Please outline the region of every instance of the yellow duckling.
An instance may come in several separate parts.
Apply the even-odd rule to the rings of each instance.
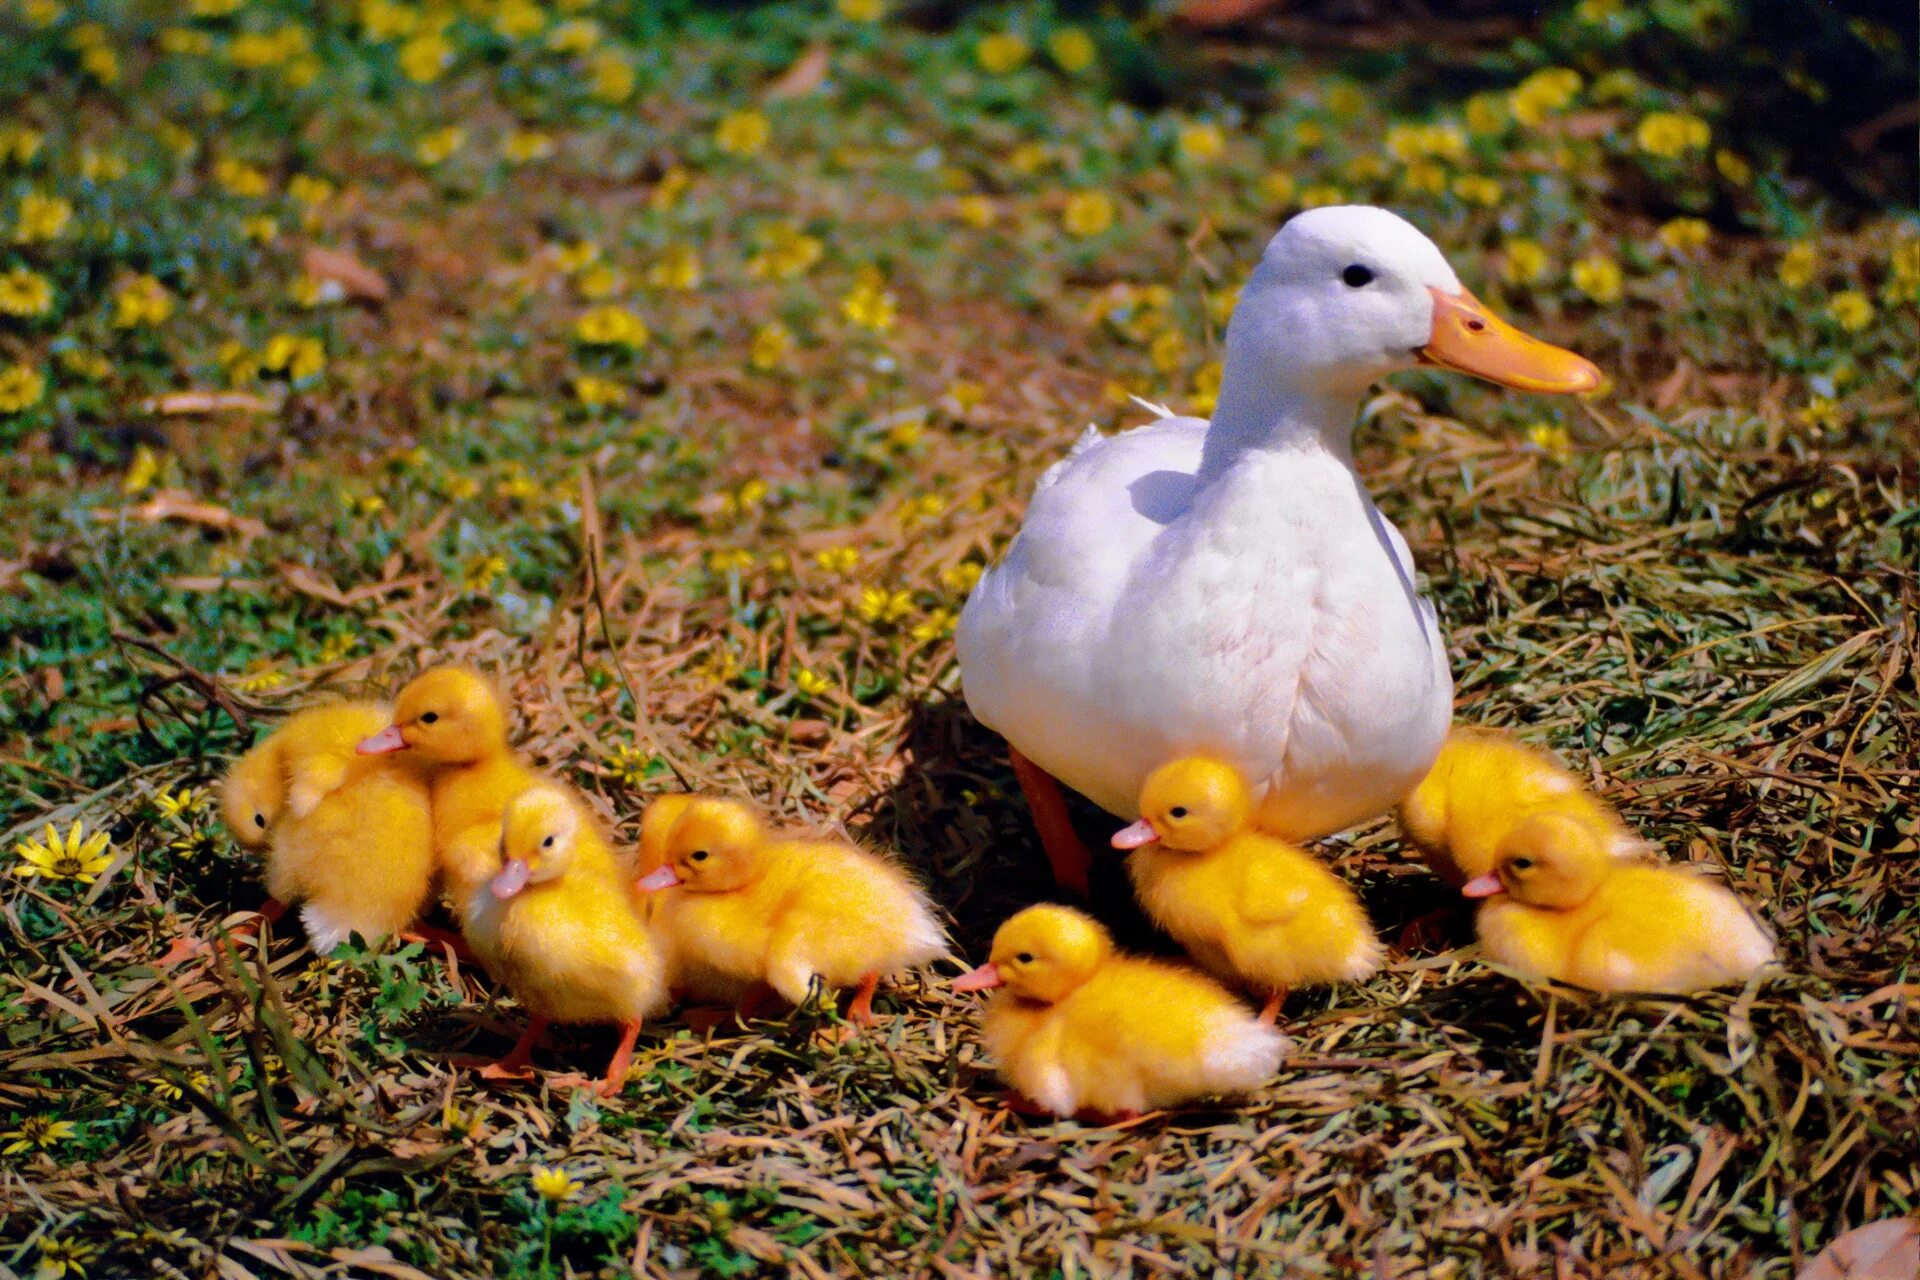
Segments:
[[[1045,905],[1025,909],[1002,924],[994,936],[990,961],[953,982],[956,991],[1004,989],[987,1004],[982,1021],[983,1040],[1003,1079],[1024,1098],[1059,1117],[1087,1113],[1123,1118],[1212,1096],[1254,1090],[1277,1070],[1286,1044],[1282,1036],[1211,979],[1195,971],[1148,959],[1117,954],[1108,931],[1085,914],[1065,907]]]
[[[791,1004],[803,1003],[816,979],[828,988],[857,987],[847,1017],[860,1025],[873,1022],[871,1001],[878,982],[946,954],[946,940],[924,893],[905,871],[881,857],[838,842],[770,837],[752,809],[735,801],[695,796],[682,801],[664,838],[665,862],[635,882],[642,892],[668,892],[654,916],[673,958],[676,981],[698,992],[763,982]]]
[[[235,839],[245,847],[266,850],[265,876],[269,897],[259,914],[275,921],[296,901],[313,950],[325,954],[357,932],[370,943],[409,928],[427,899],[432,877],[432,842],[427,785],[411,771],[356,755],[355,744],[389,720],[386,707],[373,703],[345,702],[301,711],[235,762],[222,787],[222,814]]]
[[[1593,839],[1621,858],[1647,853],[1651,847],[1630,832],[1607,804],[1589,792],[1578,778],[1551,755],[1497,731],[1458,728],[1449,736],[1430,772],[1398,810],[1401,827],[1435,873],[1456,887],[1495,870],[1497,849],[1511,831],[1537,814],[1555,813],[1587,826]]]
[[[456,911],[497,871],[500,824],[508,803],[543,780],[519,760],[508,744],[506,711],[491,682],[473,669],[449,666],[430,669],[408,682],[396,699],[390,723],[358,744],[358,751],[368,756],[407,752],[406,759],[426,774],[431,791],[434,850],[446,898]]]
[[[1143,783],[1139,807],[1142,818],[1111,838],[1115,848],[1135,850],[1127,861],[1138,898],[1149,916],[1217,977],[1267,993],[1263,1019],[1271,1021],[1290,987],[1363,980],[1378,970],[1384,953],[1362,907],[1348,886],[1305,850],[1252,828],[1253,796],[1239,772],[1222,762],[1195,756],[1169,762],[1150,773]]]
[[[1466,883],[1461,891],[1470,898],[1487,899],[1477,912],[1477,931],[1487,956],[1521,972],[1607,992],[1629,991],[1680,994],[1743,981],[1776,958],[1773,944],[1734,894],[1681,868],[1619,860],[1605,832],[1578,818],[1549,812],[1531,817],[1512,830],[1498,847],[1495,870]]]
[[[579,802],[557,788],[542,785],[523,792],[507,804],[498,838],[495,874],[471,892],[461,911],[466,937],[485,966],[509,988],[530,1014],[527,1028],[510,1053],[481,1074],[499,1079],[524,1076],[534,1046],[549,1023],[615,1023],[622,1036],[599,1089],[604,1096],[616,1095],[623,1084],[641,1025],[667,1006],[663,967],[646,927],[633,912],[618,880],[612,852]]]

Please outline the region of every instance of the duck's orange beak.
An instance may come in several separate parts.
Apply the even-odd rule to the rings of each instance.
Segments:
[[[1150,821],[1143,818],[1111,836],[1110,845],[1116,849],[1131,850],[1153,842],[1159,838]]]
[[[1583,393],[1601,386],[1602,374],[1594,364],[1575,353],[1534,338],[1502,320],[1464,288],[1455,294],[1429,286],[1434,305],[1431,335],[1427,344],[1415,350],[1420,363],[1470,374],[1511,388],[1544,393]]]
[[[1505,892],[1505,887],[1497,874],[1490,873],[1468,881],[1461,889],[1462,894],[1468,898],[1479,899],[1489,898]]]
[[[955,979],[952,985],[956,992],[971,992],[992,989],[1002,986],[1005,980],[995,964],[989,962]]]
[[[672,864],[665,864],[635,881],[635,888],[645,892],[655,892],[675,887],[683,882]]]
[[[363,740],[356,745],[356,753],[363,755],[383,755],[407,749],[409,745],[404,738],[401,728],[397,725],[393,725]]]

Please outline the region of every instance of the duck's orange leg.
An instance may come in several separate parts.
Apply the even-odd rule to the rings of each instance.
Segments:
[[[531,1075],[531,1052],[549,1025],[549,1019],[532,1014],[524,1031],[510,1051],[497,1062],[481,1068],[478,1074],[485,1079],[523,1079]]]
[[[1261,1021],[1270,1026],[1276,1023],[1280,1009],[1288,994],[1288,988],[1281,987],[1271,990],[1263,1006],[1259,1016]]]
[[[449,947],[457,959],[464,964],[478,964],[478,958],[460,933],[423,922],[417,922],[397,935],[404,942],[416,942],[432,947]]]
[[[252,937],[264,923],[277,923],[289,909],[288,904],[269,895],[250,917],[234,927],[227,935],[236,942]],[[187,935],[176,939],[165,954],[156,961],[156,967],[163,969],[174,967],[189,960],[203,958],[212,953],[211,944],[197,936]]]
[[[1060,783],[1010,745],[1009,754],[1013,768],[1032,815],[1057,885],[1077,895],[1084,896],[1088,893],[1091,856],[1072,826]]]
[[[859,1026],[872,1026],[876,1020],[872,1007],[872,1001],[879,979],[879,973],[869,973],[861,978],[847,1011],[848,1021]]]
[[[622,1091],[630,1067],[637,1036],[641,1028],[641,1022],[637,1021],[622,1022],[620,1040],[607,1068],[605,1077],[598,1091],[602,1097],[615,1097]]]

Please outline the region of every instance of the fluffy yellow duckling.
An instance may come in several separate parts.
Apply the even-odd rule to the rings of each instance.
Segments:
[[[1305,850],[1252,828],[1253,796],[1239,772],[1221,762],[1198,756],[1172,761],[1150,772],[1142,785],[1139,820],[1112,837],[1113,847],[1133,850],[1128,867],[1140,902],[1149,915],[1216,977],[1268,994],[1262,1017],[1271,1021],[1290,987],[1363,980],[1377,971],[1384,953],[1362,907],[1348,886]]]
[[[260,915],[276,921],[292,902],[302,903],[300,916],[315,950],[325,954],[356,932],[371,942],[402,931],[415,921],[430,889],[433,864],[427,785],[411,771],[357,755],[355,744],[389,720],[387,708],[375,703],[345,702],[301,711],[235,762],[222,787],[222,814],[235,839],[245,847],[266,850],[265,879],[270,896]]]
[[[1605,832],[1578,818],[1550,813],[1529,818],[1509,833],[1496,852],[1496,869],[1463,885],[1464,895],[1485,900],[1475,922],[1484,949],[1491,958],[1516,970],[1601,991],[1685,993],[1743,981],[1775,958],[1774,946],[1734,893],[1680,868],[1617,859]]]
[[[871,1001],[878,982],[946,954],[946,939],[922,890],[901,868],[880,857],[838,842],[770,837],[751,808],[736,802],[704,796],[682,800],[663,839],[666,861],[635,883],[642,892],[668,892],[653,918],[668,942],[677,982],[699,992],[763,982],[791,1004],[804,1002],[816,978],[828,988],[857,987],[847,1015],[858,1024],[873,1021]]]
[[[1553,813],[1588,826],[1592,838],[1623,858],[1644,854],[1651,847],[1630,832],[1607,804],[1589,792],[1577,777],[1550,754],[1497,731],[1457,728],[1449,737],[1430,772],[1398,810],[1402,828],[1435,873],[1456,887],[1493,871],[1500,843],[1519,825],[1535,815]]]
[[[528,1026],[509,1054],[481,1074],[499,1079],[525,1075],[532,1049],[549,1023],[615,1023],[622,1036],[599,1089],[606,1097],[620,1092],[642,1022],[667,1006],[663,966],[646,927],[634,913],[618,880],[612,853],[580,803],[561,790],[543,785],[524,791],[508,803],[501,824],[495,874],[473,890],[462,907],[463,926],[474,952],[530,1012]]]
[[[458,910],[498,870],[497,852],[503,814],[510,801],[543,780],[519,760],[508,744],[506,711],[490,680],[470,668],[448,666],[430,669],[406,684],[395,701],[390,723],[358,744],[359,753],[373,756],[405,752],[407,760],[426,774],[431,791],[434,849],[446,899]]]
[[[1255,1088],[1277,1070],[1286,1044],[1282,1036],[1206,975],[1157,961],[1118,954],[1107,931],[1090,917],[1069,908],[1047,905],[1028,908],[1003,923],[993,939],[990,962],[954,981],[956,991],[1002,989],[985,1007],[982,1035],[1003,1079],[1024,1098],[1057,1115],[1095,1114],[1122,1118],[1215,1095],[1241,1093]]]

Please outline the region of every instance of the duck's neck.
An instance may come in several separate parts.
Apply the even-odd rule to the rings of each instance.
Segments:
[[[1276,375],[1275,371],[1245,359],[1236,361],[1230,349],[1214,414],[1204,440],[1202,459],[1197,475],[1202,488],[1228,472],[1238,460],[1251,453],[1315,452],[1332,457],[1351,469],[1353,425],[1362,388],[1305,386]]]

